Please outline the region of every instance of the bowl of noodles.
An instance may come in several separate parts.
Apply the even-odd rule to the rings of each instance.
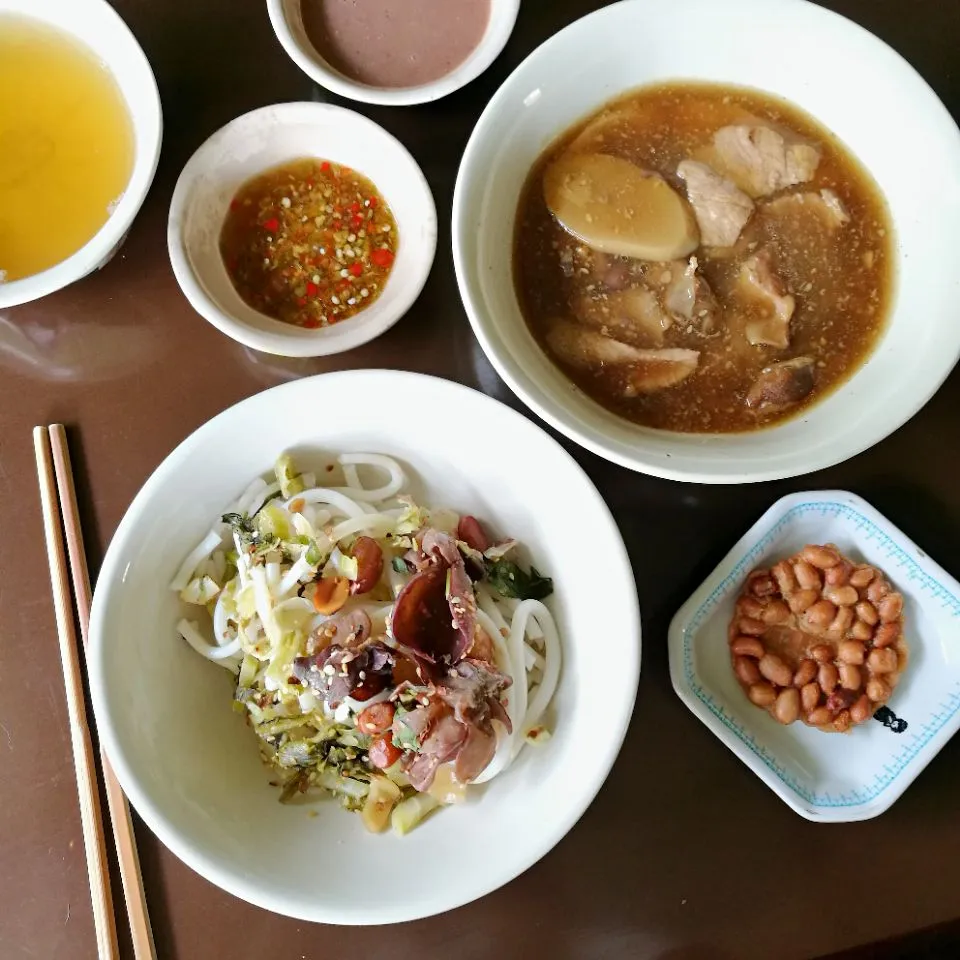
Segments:
[[[164,461],[135,499],[111,543],[98,583],[91,618],[90,680],[99,734],[129,800],[162,841],[201,875],[247,901],[300,919],[349,924],[395,923],[451,909],[492,891],[525,870],[557,843],[585,811],[613,765],[633,709],[640,664],[640,622],[632,571],[620,535],[601,497],[574,460],[533,423],[486,396],[446,381],[400,372],[351,370],[288,383],[238,404],[196,431]],[[436,871],[416,884],[386,884],[374,900],[356,896],[370,873],[388,875],[401,852],[416,861],[471,863],[469,871]],[[602,634],[619,669],[604,682],[605,737],[577,719],[591,708],[590,659],[595,636]],[[350,414],[318,429],[314,411],[346,408]],[[400,402],[415,429],[403,430],[384,411]]]

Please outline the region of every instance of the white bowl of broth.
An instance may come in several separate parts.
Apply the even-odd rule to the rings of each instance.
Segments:
[[[319,85],[343,97],[362,102],[394,106],[412,105],[433,101],[453,93],[483,73],[502,51],[514,28],[521,0],[364,0],[266,0],[272,26],[286,52],[300,68]]]
[[[536,50],[501,87],[482,116],[465,151],[454,197],[453,244],[460,290],[475,333],[493,365],[524,402],[561,432],[609,460],[652,475],[699,482],[736,483],[796,476],[845,460],[881,440],[919,410],[948,375],[960,354],[960,327],[955,323],[960,197],[960,136],[946,109],[914,70],[876,37],[838,15],[799,0],[738,0],[724,5],[688,0],[655,9],[640,0],[625,0],[576,22]],[[635,212],[648,202],[666,218],[663,231]],[[627,186],[605,182],[606,168],[630,167]],[[674,200],[651,199],[651,180]]]
[[[6,95],[0,103],[0,291],[0,308],[35,300],[72,283],[107,263],[124,239],[152,181],[159,156],[162,122],[159,96],[150,64],[124,22],[104,0],[0,0],[0,86]]]

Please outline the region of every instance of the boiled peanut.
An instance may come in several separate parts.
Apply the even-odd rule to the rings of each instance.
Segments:
[[[879,620],[879,616],[876,608],[868,601],[861,601],[856,604],[856,613],[859,619],[863,621],[870,626],[874,626]]]
[[[743,596],[737,601],[737,611],[739,615],[755,619],[761,619],[765,607],[760,601],[753,597]]]
[[[846,585],[844,586],[828,586],[824,588],[823,596],[838,606],[851,606],[857,602],[859,596],[857,591],[853,586]]]
[[[771,685],[763,682],[758,682],[750,687],[748,693],[749,699],[755,704],[759,706],[766,707],[772,705],[775,701],[777,697],[776,693]]]
[[[836,586],[842,586],[848,584],[852,569],[851,565],[847,561],[843,561],[835,566],[828,569],[824,575],[824,580],[826,584]]]
[[[878,677],[872,677],[868,682],[866,688],[866,695],[875,703],[879,703],[884,701],[890,696],[891,690],[888,684],[882,679]]]
[[[837,610],[833,603],[825,599],[821,599],[809,607],[803,614],[805,618],[811,625],[824,629],[828,627],[836,616]]]
[[[802,613],[818,600],[819,592],[813,589],[805,589],[792,594],[788,599],[788,603],[790,608],[793,613],[798,614]]]
[[[834,566],[841,561],[838,551],[828,546],[806,545],[801,552],[802,558],[815,567],[822,569],[826,569]]]
[[[859,667],[851,664],[843,663],[838,668],[840,683],[843,688],[847,690],[855,691],[860,689],[862,682],[862,675]]]
[[[736,655],[752,657],[758,659],[764,655],[765,651],[763,644],[756,637],[744,636],[737,636],[731,644],[731,651]]]
[[[802,589],[815,589],[818,591],[822,588],[822,584],[820,572],[813,566],[805,560],[800,560],[794,564],[794,571],[797,582]]]
[[[751,658],[743,656],[736,656],[734,663],[734,668],[737,675],[741,682],[748,686],[757,683],[762,679],[757,665],[757,661]]]
[[[802,687],[811,682],[817,674],[817,666],[816,662],[810,659],[804,659],[800,661],[797,671],[794,673],[793,683],[797,688]]]
[[[897,670],[898,660],[896,652],[887,648],[882,649],[875,649],[871,651],[867,659],[867,665],[873,673],[890,673]]]
[[[766,626],[761,620],[757,620],[747,617],[742,617],[738,623],[738,628],[741,634],[756,636],[760,636],[766,631]]]
[[[818,644],[811,649],[810,652],[813,659],[820,663],[824,663],[833,659],[833,652],[831,648],[824,644]]]
[[[846,709],[840,712],[834,719],[834,727],[837,732],[846,732],[852,725],[852,719],[850,710]]]
[[[863,643],[853,640],[847,640],[839,643],[837,651],[837,658],[846,664],[863,665],[866,655],[866,649]]]
[[[853,625],[850,631],[851,638],[861,641],[867,641],[871,639],[873,635],[873,627],[862,620],[857,620]]]
[[[850,716],[852,721],[857,724],[865,722],[872,715],[872,705],[869,696],[864,694],[850,707]]]
[[[837,634],[841,638],[845,636],[852,624],[854,619],[854,615],[852,607],[848,606],[842,606],[837,608],[837,613],[829,628],[829,632]]]
[[[881,624],[877,629],[873,640],[875,648],[884,648],[889,646],[895,642],[899,637],[901,633],[900,625],[894,622]]]
[[[819,668],[818,673],[818,682],[820,686],[827,695],[833,693],[839,681],[839,672],[836,666],[831,663],[822,663]]]
[[[781,600],[772,600],[764,609],[761,618],[766,625],[774,625],[782,623],[786,621],[790,618],[790,612],[789,608],[785,602]]]
[[[753,571],[748,579],[747,588],[752,595],[759,598],[768,597],[775,593],[777,588],[775,583],[768,571]]]
[[[884,579],[878,577],[871,582],[867,588],[867,598],[876,606],[890,591],[889,585]]]
[[[830,710],[822,706],[812,710],[807,714],[806,719],[809,724],[816,726],[820,726],[830,722],[832,719],[832,714]]]
[[[820,700],[821,690],[817,683],[812,682],[805,685],[801,691],[801,702],[804,713],[808,713],[816,707]]]
[[[881,621],[885,623],[893,622],[899,618],[902,612],[903,604],[903,598],[901,594],[897,593],[892,593],[884,597],[880,604],[878,610]]]
[[[780,723],[787,724],[793,723],[798,719],[800,708],[800,692],[793,687],[782,690],[775,701],[774,710],[774,716]]]
[[[875,577],[876,571],[871,566],[858,566],[850,575],[850,584],[858,588],[866,587]]]
[[[772,574],[776,581],[782,595],[786,596],[796,591],[797,587],[797,583],[792,566],[785,560],[776,564],[772,569]]]
[[[793,673],[783,660],[778,656],[767,653],[759,662],[759,670],[763,677],[779,686],[791,686]]]

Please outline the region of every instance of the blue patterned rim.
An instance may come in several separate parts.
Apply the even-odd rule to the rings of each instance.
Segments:
[[[692,645],[693,637],[730,590],[738,588],[749,569],[754,568],[784,528],[796,517],[816,511],[821,516],[846,519],[871,542],[876,540],[889,568],[896,567],[900,573],[898,580],[908,581],[956,618],[960,618],[960,598],[950,589],[923,570],[909,554],[871,520],[850,505],[833,501],[800,503],[794,506],[749,550],[699,608],[683,631],[682,642],[684,677],[690,689],[715,717],[743,743],[787,786],[812,807],[834,808],[864,805],[883,793],[917,757],[928,743],[960,712],[960,679],[956,683],[953,690],[922,723],[912,722],[911,729],[915,731],[891,761],[883,765],[883,772],[876,774],[872,783],[839,795],[813,792],[799,783],[793,775],[701,686],[694,671]]]

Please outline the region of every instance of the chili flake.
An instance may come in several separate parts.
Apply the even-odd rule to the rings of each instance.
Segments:
[[[241,298],[255,309],[275,319],[311,329],[331,325],[356,314],[379,296],[394,264],[398,242],[396,223],[389,207],[369,180],[352,170],[329,161],[305,157],[271,169],[243,184],[231,203],[220,235],[220,249],[229,277]]]

